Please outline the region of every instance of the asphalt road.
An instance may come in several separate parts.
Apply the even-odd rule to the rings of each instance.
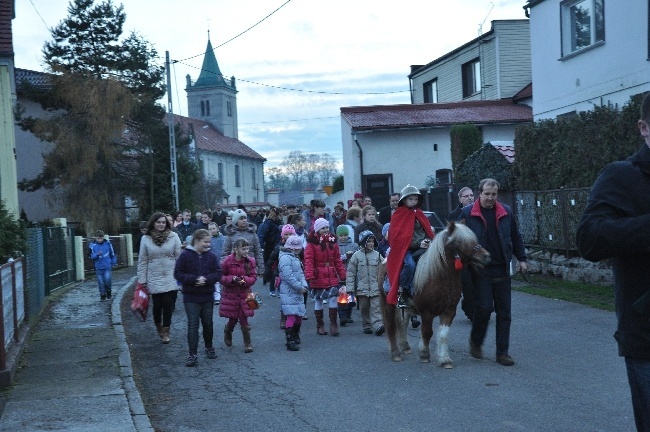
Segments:
[[[450,351],[455,367],[447,371],[434,363],[422,364],[417,356],[419,330],[409,329],[409,340],[415,352],[400,363],[390,362],[386,338],[362,334],[359,312],[354,312],[355,323],[342,328],[340,337],[316,335],[312,303],[308,304],[309,320],[303,323],[301,350],[297,352],[286,351],[284,344],[284,332],[279,329],[279,299],[268,297],[267,288],[257,284],[265,303],[251,320],[254,353],[244,354],[239,326],[234,333],[234,347],[223,346],[223,328],[226,320],[219,317],[215,306],[215,345],[219,359],[207,360],[200,349],[198,367],[187,368],[186,318],[180,295],[173,320],[170,345],[161,345],[150,317],[146,323],[137,322],[128,308],[129,294],[122,303],[123,322],[131,353],[134,377],[152,424],[157,431],[426,431],[634,431],[634,424],[623,360],[618,357],[614,339],[615,317],[613,313],[517,292],[513,292],[513,318],[510,353],[516,361],[516,366],[504,367],[495,362],[494,319],[490,325],[484,348],[485,360],[476,360],[469,356],[468,340],[470,325],[460,310],[450,331]]]

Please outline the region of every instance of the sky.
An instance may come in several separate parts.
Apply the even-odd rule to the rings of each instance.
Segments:
[[[154,45],[163,65],[167,50],[173,62],[171,69],[172,102],[174,113],[187,116],[185,85],[188,73],[193,81],[198,78],[209,36],[224,77],[234,76],[237,80],[238,100],[239,139],[267,159],[266,168],[278,166],[291,151],[299,150],[305,153],[329,154],[338,160],[342,158],[340,108],[354,106],[410,104],[408,77],[411,65],[424,65],[490,30],[492,20],[509,19],[525,19],[524,10],[525,0],[229,0],[195,0],[183,2],[170,0],[113,0],[114,5],[123,5],[126,16],[124,36],[134,31]],[[41,49],[45,42],[52,40],[50,31],[67,16],[68,0],[18,0],[12,26],[16,68],[45,71]],[[167,108],[167,96],[159,102]]]

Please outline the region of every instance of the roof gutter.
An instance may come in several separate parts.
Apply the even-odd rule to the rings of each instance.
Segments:
[[[359,151],[359,156],[360,176],[361,180],[363,180],[364,172],[363,165],[363,151],[357,139],[356,134],[355,132],[354,134],[352,134],[353,139]],[[361,193],[365,195],[364,184],[363,186],[363,181],[361,183],[361,189],[362,189]]]

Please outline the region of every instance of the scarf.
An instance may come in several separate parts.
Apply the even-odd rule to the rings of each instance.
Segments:
[[[166,228],[164,231],[159,231],[155,229],[150,233],[150,235],[154,244],[159,247],[163,245],[166,241],[171,233],[170,229]]]
[[[412,238],[416,218],[425,230],[427,237],[433,239],[434,235],[432,231],[430,223],[421,209],[417,208],[411,209],[401,205],[392,215],[390,224],[389,233],[390,254],[388,255],[387,266],[387,273],[390,284],[390,290],[387,297],[387,304],[397,304],[397,300],[399,288],[399,276],[403,266],[404,257],[409,248]]]

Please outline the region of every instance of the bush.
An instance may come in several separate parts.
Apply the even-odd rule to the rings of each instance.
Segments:
[[[514,190],[516,183],[511,164],[495,147],[488,143],[484,145],[478,150],[461,162],[457,169],[455,183],[458,184],[468,185],[473,188],[477,188],[480,181],[485,178],[492,178],[497,180],[500,185],[500,191],[509,190]]]
[[[26,234],[21,222],[13,217],[6,208],[4,201],[0,201],[0,262],[5,263],[9,258],[17,255],[16,252],[24,253],[26,249]]]
[[[459,166],[464,160],[472,154],[480,149],[482,144],[482,133],[476,126],[470,123],[464,123],[466,124],[453,125],[450,131],[452,166],[456,174]]]
[[[332,193],[334,193],[345,190],[344,189],[344,177],[342,175],[336,176],[333,181],[333,188]]]

